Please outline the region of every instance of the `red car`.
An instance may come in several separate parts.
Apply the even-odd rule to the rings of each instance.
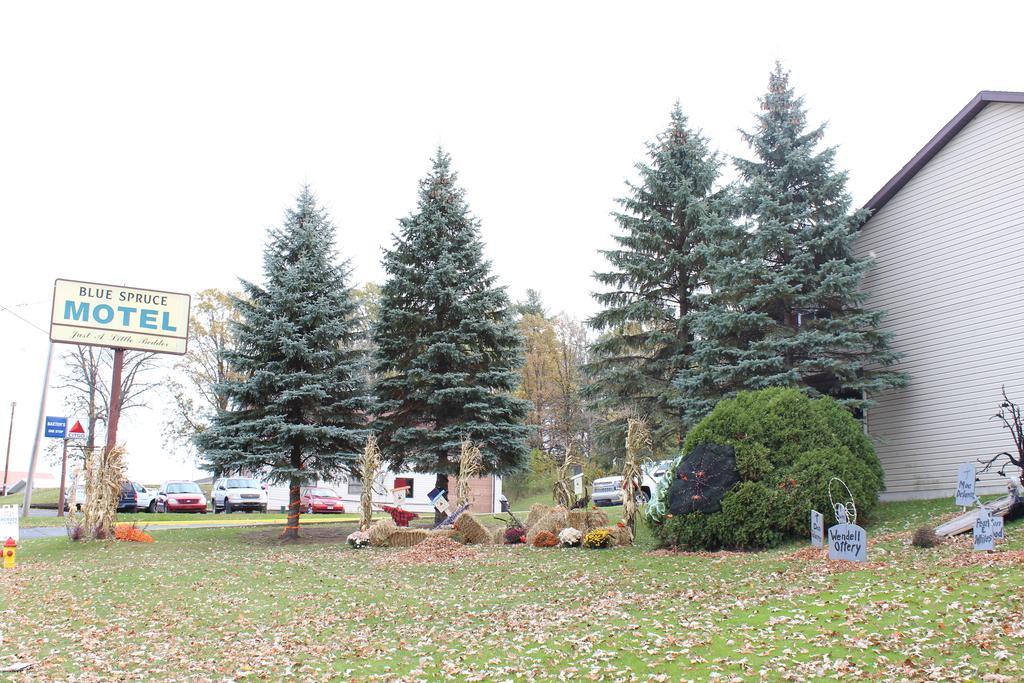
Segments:
[[[207,513],[207,500],[199,486],[193,482],[183,481],[171,481],[164,484],[157,495],[155,507],[158,512],[190,512]]]
[[[300,499],[300,505],[308,513],[344,513],[345,509],[342,501],[336,492],[329,488],[309,488],[304,491]]]

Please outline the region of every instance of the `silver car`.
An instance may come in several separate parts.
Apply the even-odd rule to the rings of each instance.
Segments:
[[[595,479],[593,483],[591,499],[596,506],[606,506],[621,505],[623,501],[622,476],[616,475]],[[648,502],[658,483],[668,470],[671,465],[670,459],[646,464],[643,468],[643,477],[640,490],[637,496],[637,502],[643,504]]]

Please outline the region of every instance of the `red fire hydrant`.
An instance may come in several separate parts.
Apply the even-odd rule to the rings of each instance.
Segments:
[[[3,569],[11,569],[15,567],[16,549],[17,545],[13,538],[9,537],[4,544],[2,552],[3,562]]]

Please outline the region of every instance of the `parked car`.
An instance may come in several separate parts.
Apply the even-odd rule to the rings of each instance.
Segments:
[[[193,482],[187,481],[168,481],[161,488],[157,495],[154,508],[158,512],[196,512],[205,514],[207,510],[207,500],[199,486]]]
[[[121,486],[119,500],[116,508],[118,512],[138,512],[138,495],[132,482],[128,481],[122,481]]]
[[[156,512],[156,491],[151,491],[141,484],[137,482],[131,482],[137,495],[136,508],[139,511]]]
[[[211,496],[211,506],[214,513],[221,511],[228,513],[239,510],[267,512],[268,494],[264,486],[254,479],[247,477],[227,477],[217,480],[214,484]]]
[[[593,504],[600,506],[622,505],[623,500],[623,479],[621,475],[611,476],[594,479],[591,497]],[[662,477],[666,474],[671,465],[670,459],[647,464],[643,468],[643,476],[640,490],[637,495],[637,502],[642,504],[648,502]]]
[[[300,499],[300,507],[306,510],[307,513],[344,513],[345,510],[343,502],[335,491],[331,489],[322,487],[309,487],[302,492]]]

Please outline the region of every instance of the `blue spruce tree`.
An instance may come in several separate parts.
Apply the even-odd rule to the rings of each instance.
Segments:
[[[364,379],[366,370],[356,340],[360,328],[356,302],[348,285],[348,267],[337,264],[334,250],[335,228],[307,186],[299,195],[294,209],[287,210],[282,228],[270,230],[264,254],[264,286],[242,281],[244,296],[235,301],[243,318],[235,330],[237,349],[226,354],[233,378],[224,386],[232,407],[216,416],[210,428],[196,438],[206,459],[205,467],[217,473],[264,473],[270,480],[289,484],[289,518],[282,538],[298,538],[300,486],[346,474],[366,441],[369,398]]]
[[[522,343],[506,291],[497,285],[484,256],[478,220],[471,216],[447,154],[438,149],[431,172],[421,181],[417,211],[400,222],[400,229],[383,263],[388,278],[382,288],[379,320],[373,337],[377,348],[376,429],[392,468],[436,474],[436,487],[448,489],[447,476],[458,473],[458,455],[463,437],[480,445],[485,473],[508,474],[523,468],[527,452],[525,420],[528,404],[511,393],[517,385]]]
[[[719,237],[709,263],[711,304],[693,320],[697,339],[694,367],[679,374],[677,384],[684,395],[682,406],[694,420],[708,413],[718,400],[742,390],[778,386],[798,387],[810,395],[829,395],[855,410],[868,406],[871,394],[907,383],[905,376],[890,369],[899,357],[889,346],[890,336],[879,328],[885,312],[866,307],[868,295],[861,287],[862,277],[872,266],[871,260],[855,256],[852,245],[867,215],[864,211],[851,211],[851,200],[846,190],[846,174],[835,169],[835,148],[817,149],[824,135],[824,125],[809,129],[802,97],[795,97],[787,72],[776,64],[753,132],[743,134],[755,158],[735,160],[741,179],[737,196],[745,221]]]
[[[603,308],[588,323],[603,334],[592,347],[592,360],[586,368],[592,379],[584,392],[598,413],[612,416],[598,427],[597,443],[600,450],[622,450],[627,413],[635,410],[647,417],[656,451],[677,451],[689,425],[679,404],[681,392],[672,380],[693,365],[693,317],[704,308],[707,285],[707,252],[714,239],[728,224],[728,194],[716,186],[721,163],[702,135],[691,129],[678,102],[671,112],[669,126],[648,145],[648,162],[637,164],[639,180],[619,202],[624,211],[614,214],[622,232],[614,237],[619,248],[603,252],[612,269],[594,275],[607,290],[593,295]]]

